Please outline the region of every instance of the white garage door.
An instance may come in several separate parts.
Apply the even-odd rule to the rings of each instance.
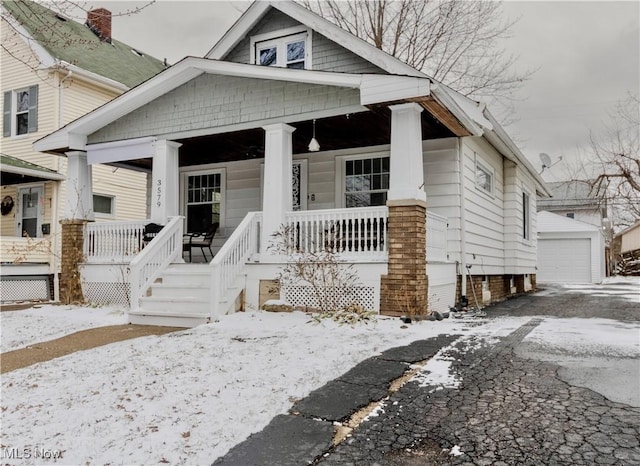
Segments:
[[[580,239],[539,239],[538,244],[538,260],[537,281],[542,282],[573,283],[591,283],[591,240],[588,238]]]

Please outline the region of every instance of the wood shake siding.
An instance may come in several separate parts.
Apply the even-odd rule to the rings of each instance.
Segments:
[[[363,73],[386,74],[386,72],[328,38],[314,31],[311,38],[312,48],[312,60],[311,69],[319,71],[325,71],[351,73]],[[302,25],[296,21],[275,9],[268,12],[265,16],[247,36],[238,43],[223,59],[227,61],[246,64],[250,64],[250,38],[260,34],[277,33],[277,31]]]
[[[287,116],[348,106],[359,105],[359,90],[318,85],[263,80],[251,78],[229,78],[224,76],[202,75],[106,126],[89,137],[89,143],[96,143],[154,135],[160,135],[226,126]]]

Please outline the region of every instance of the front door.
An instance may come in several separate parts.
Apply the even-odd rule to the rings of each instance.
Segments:
[[[17,226],[16,235],[24,237],[42,237],[41,228],[44,202],[43,195],[43,186],[37,186],[35,187],[27,187],[19,189],[19,200],[17,216]]]

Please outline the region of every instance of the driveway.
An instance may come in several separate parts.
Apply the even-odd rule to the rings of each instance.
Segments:
[[[335,421],[301,409],[275,419],[267,428],[236,447],[216,464],[242,464],[252,457],[252,464],[391,465],[459,464],[465,465],[614,464],[640,464],[640,291],[636,285],[616,282],[598,286],[578,287],[545,286],[539,293],[518,298],[487,308],[488,319],[478,319],[478,325],[491,321],[514,322],[513,315],[520,317],[517,328],[505,337],[479,336],[456,336],[453,342],[444,341],[435,358],[450,362],[454,383],[446,384],[431,382],[429,378],[414,378],[383,398],[376,409],[343,440],[333,446],[327,438]],[[344,406],[344,397],[335,391],[338,380],[310,394],[309,399],[321,399],[324,390]],[[295,425],[290,435],[283,436],[280,426]],[[297,405],[303,408],[313,403],[303,401]]]

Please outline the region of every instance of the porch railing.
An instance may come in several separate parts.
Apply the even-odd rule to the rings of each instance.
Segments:
[[[183,239],[183,217],[177,216],[171,218],[167,224],[143,250],[131,261],[130,266],[131,308],[136,309],[139,305],[139,301],[140,297],[144,296],[148,289],[170,263],[182,257]]]
[[[84,255],[87,263],[99,263],[119,261],[130,261],[142,250],[144,229],[145,225],[151,222],[148,220],[136,220],[138,221],[95,223],[90,223],[85,226]]]
[[[427,261],[447,261],[447,238],[448,218],[427,211],[426,230],[426,255]]]
[[[329,251],[347,256],[357,256],[362,258],[383,260],[386,256],[388,249],[387,229],[388,211],[386,206],[373,207],[319,210],[290,212],[285,216],[284,241],[288,248],[288,253],[316,253]]]
[[[225,310],[222,305],[236,299],[239,294],[234,294],[233,290],[241,290],[244,284],[237,284],[246,264],[254,254],[258,254],[259,248],[260,228],[262,217],[262,212],[249,212],[215,256],[210,263],[211,273],[210,291],[211,317],[219,317]]]

